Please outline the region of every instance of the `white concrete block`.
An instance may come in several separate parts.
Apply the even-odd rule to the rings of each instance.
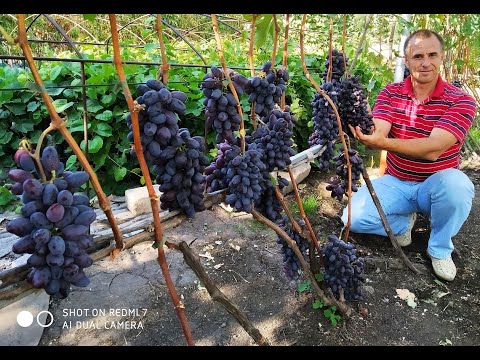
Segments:
[[[299,165],[292,168],[292,172],[294,177],[297,184],[297,185],[301,183],[309,174],[311,170],[311,167],[310,163],[300,163]],[[281,171],[277,173],[283,178],[287,179],[289,181],[289,185],[283,188],[282,192],[284,196],[292,191],[293,191],[293,185],[291,184],[290,177],[288,171]],[[276,173],[273,175],[276,176]]]
[[[142,187],[127,189],[125,192],[125,197],[128,209],[133,215],[137,215],[151,212],[152,210],[149,196],[147,186]],[[153,186],[158,197],[160,197],[162,193],[159,190],[159,184],[152,185]],[[160,201],[157,203],[160,204]],[[160,206],[158,209],[160,210]]]
[[[42,289],[38,289],[32,293],[14,302],[0,310],[0,346],[37,346],[41,338],[44,328],[52,324],[47,324],[46,321],[50,323],[52,319],[47,317],[49,306],[49,302],[50,296]],[[61,319],[53,319],[53,321],[61,321]]]

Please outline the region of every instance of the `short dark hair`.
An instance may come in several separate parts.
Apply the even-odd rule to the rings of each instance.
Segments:
[[[438,40],[440,43],[442,53],[444,50],[444,41],[442,37],[437,32],[430,30],[424,29],[420,29],[410,34],[405,41],[404,46],[404,54],[406,54],[408,44],[412,38],[417,37],[417,36],[423,38],[430,38],[431,36],[435,36]]]

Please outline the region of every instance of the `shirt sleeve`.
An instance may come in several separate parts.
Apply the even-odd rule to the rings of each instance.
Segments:
[[[392,107],[391,102],[390,93],[387,88],[383,88],[379,93],[376,99],[372,113],[372,115],[374,118],[383,120],[392,123]]]
[[[463,142],[474,120],[477,107],[477,105],[473,97],[469,95],[464,95],[458,99],[453,106],[450,107],[435,124],[434,128],[439,128],[447,131],[453,134],[459,142]]]

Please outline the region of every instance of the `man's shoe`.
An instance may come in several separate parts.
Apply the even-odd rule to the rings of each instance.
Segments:
[[[413,213],[410,219],[409,226],[405,234],[396,236],[397,244],[398,242],[399,246],[404,247],[410,245],[412,242],[411,232],[415,223],[417,217],[417,213]]]
[[[437,277],[441,279],[447,281],[451,281],[455,279],[456,273],[456,267],[451,257],[444,259],[440,259],[431,257],[433,269]]]

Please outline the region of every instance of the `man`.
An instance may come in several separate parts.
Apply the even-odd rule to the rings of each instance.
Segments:
[[[411,74],[401,82],[389,84],[379,93],[372,114],[375,127],[370,135],[363,134],[359,128],[350,128],[355,137],[369,148],[387,150],[387,166],[385,175],[375,179],[372,183],[393,232],[400,246],[408,246],[411,242],[411,233],[418,211],[430,217],[431,231],[427,250],[436,276],[444,280],[451,281],[456,277],[456,268],[451,256],[454,247],[452,240],[468,217],[474,194],[474,186],[467,176],[459,170],[461,146],[473,121],[477,105],[474,98],[450,84],[443,81],[439,73],[444,57],[444,43],[440,34],[427,30],[418,30],[407,38],[404,46],[405,63]],[[351,228],[353,232],[387,235],[366,186],[361,188],[352,198],[352,221]],[[347,224],[347,209],[343,210],[342,221]]]

